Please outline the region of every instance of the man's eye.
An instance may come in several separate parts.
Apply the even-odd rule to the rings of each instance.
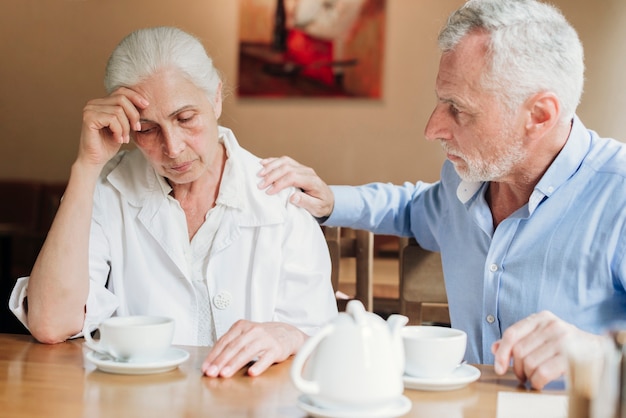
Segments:
[[[190,122],[193,118],[193,116],[188,116],[190,117],[179,117],[178,119],[180,123],[185,123]]]

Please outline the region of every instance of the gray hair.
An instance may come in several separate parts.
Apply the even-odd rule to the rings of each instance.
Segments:
[[[156,27],[137,30],[125,37],[112,52],[106,67],[104,82],[106,90],[109,94],[120,87],[132,87],[163,68],[178,68],[194,84],[205,91],[211,101],[215,98],[221,83],[221,77],[200,41],[195,37],[179,29],[171,27]]]
[[[559,10],[552,6],[535,0],[469,0],[465,5],[453,13],[439,35],[439,47],[444,52],[452,50],[468,33],[480,30],[486,31],[490,36],[487,57],[490,67],[483,77],[482,85],[496,94],[509,109],[514,109],[535,93],[548,91],[552,92],[558,97],[562,111],[561,118],[568,121],[573,117],[582,95],[584,79],[584,59],[583,48],[575,30],[567,21]]]

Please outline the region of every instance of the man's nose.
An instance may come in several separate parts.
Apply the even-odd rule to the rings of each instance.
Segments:
[[[424,130],[424,134],[427,140],[433,141],[441,139],[445,139],[449,137],[447,126],[446,115],[444,110],[441,105],[437,105],[431,114]]]

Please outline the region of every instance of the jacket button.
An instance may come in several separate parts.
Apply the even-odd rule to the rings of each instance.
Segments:
[[[222,310],[227,309],[230,305],[232,301],[232,295],[227,291],[221,291],[216,295],[214,296],[213,301],[214,306],[218,309]]]

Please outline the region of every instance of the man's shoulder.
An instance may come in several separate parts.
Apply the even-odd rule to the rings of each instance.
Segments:
[[[592,141],[592,145],[590,151],[585,159],[584,164],[589,165],[595,172],[602,173],[612,174],[626,178],[626,144],[610,138],[603,138],[593,134]]]

